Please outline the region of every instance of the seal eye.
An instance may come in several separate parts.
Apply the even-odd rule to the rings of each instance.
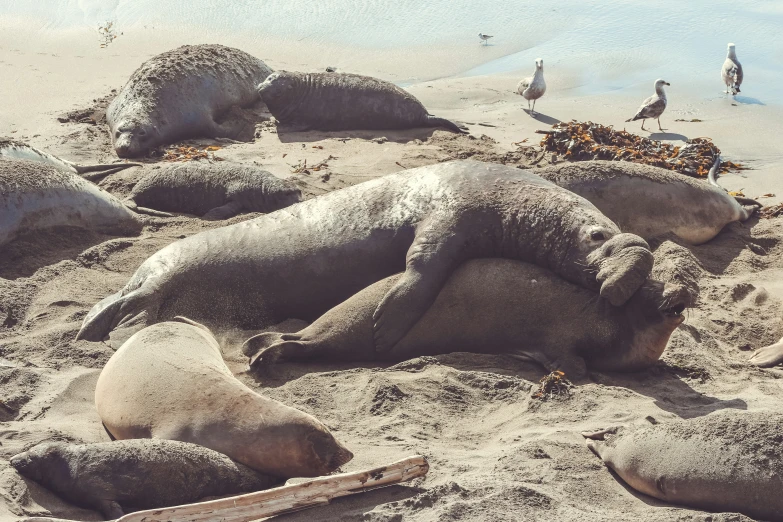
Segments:
[[[604,233],[600,231],[592,231],[590,234],[591,239],[595,241],[599,241],[604,240],[606,239]]]
[[[143,137],[144,136],[146,135],[146,130],[142,129],[139,130],[139,135]]]

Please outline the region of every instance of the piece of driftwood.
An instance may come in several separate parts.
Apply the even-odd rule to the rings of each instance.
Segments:
[[[284,486],[258,492],[209,501],[172,507],[134,512],[120,518],[116,522],[198,522],[202,521],[245,522],[328,504],[332,499],[407,481],[426,475],[429,469],[428,461],[422,456],[412,456],[389,465],[368,470],[323,477],[297,484]]]

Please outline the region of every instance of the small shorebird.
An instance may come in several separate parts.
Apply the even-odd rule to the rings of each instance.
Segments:
[[[491,38],[493,38],[493,36],[480,33],[478,35],[481,41],[486,45],[488,40]]]
[[[528,102],[528,107],[531,115],[535,115],[535,101],[544,95],[546,89],[546,85],[543,74],[543,60],[539,58],[535,60],[536,68],[533,77],[528,77],[520,81],[517,88],[517,93],[523,96]],[[532,110],[531,111],[530,104],[531,99],[533,102]]]
[[[669,86],[671,85],[663,79],[658,79],[655,83],[655,94],[646,99],[639,108],[635,116],[625,121],[628,122],[642,119],[642,125],[641,129],[644,130],[644,120],[650,118],[654,118],[658,120],[659,130],[663,131],[660,124],[660,117],[666,108],[667,104],[667,98],[663,88],[664,85]]]
[[[726,94],[731,90],[731,94],[735,95],[740,92],[740,86],[743,80],[743,72],[742,67],[736,56],[735,45],[734,43],[728,43],[727,55],[721,70],[721,76],[723,81],[726,86]]]

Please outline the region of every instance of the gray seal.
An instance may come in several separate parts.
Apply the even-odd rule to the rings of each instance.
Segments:
[[[527,263],[505,259],[479,259],[466,262],[454,272],[431,307],[401,341],[388,353],[378,354],[373,347],[373,314],[379,302],[400,277],[396,275],[375,283],[329,311],[306,328],[296,333],[266,332],[247,339],[242,351],[251,358],[251,366],[266,366],[281,361],[334,360],[361,361],[398,361],[420,356],[455,352],[506,353],[542,364],[548,371],[561,370],[570,378],[584,377],[587,367],[612,371],[637,371],[655,363],[664,351],[671,333],[684,319],[682,313],[689,304],[689,296],[682,287],[649,280],[621,307],[612,306],[593,292],[568,282],[546,269]]]
[[[464,132],[459,126],[448,120],[430,115],[422,103],[411,94],[389,82],[366,76],[343,73],[306,73],[277,71],[258,86],[258,92],[272,114],[281,123],[295,126],[299,130],[311,129],[329,131],[366,129],[370,130],[403,129],[422,127],[441,127],[456,133]]]
[[[783,521],[783,446],[780,441],[783,430],[783,414],[767,411],[750,413],[727,411],[693,419],[663,423],[651,426],[628,428],[615,428],[582,434],[589,439],[587,446],[630,486],[640,492],[670,503],[717,512],[739,512],[759,520]]]
[[[533,170],[540,176],[587,199],[619,226],[622,231],[638,235],[647,240],[672,233],[687,242],[696,245],[704,243],[715,237],[728,223],[746,221],[762,204],[747,198],[734,198],[717,184],[716,177],[720,161],[719,156],[709,174],[708,183],[658,167],[628,162],[592,161],[571,163]]]
[[[22,160],[0,160],[0,245],[10,242],[20,234],[58,226],[74,226],[99,232],[126,235],[137,234],[142,228],[142,223],[121,201],[92,183],[74,173],[58,169],[47,163]]]
[[[20,474],[41,484],[75,505],[100,511],[109,519],[119,518],[128,512],[179,505],[194,502],[206,497],[239,494],[267,489],[281,482],[279,478],[260,474],[220,453],[195,444],[160,439],[136,439],[132,440],[87,444],[70,444],[59,442],[45,442],[11,458],[10,463]]]
[[[131,76],[108,107],[106,116],[114,148],[119,157],[139,157],[156,147],[190,137],[211,137],[236,138],[239,132],[233,120],[220,122],[233,106],[247,107],[259,100],[255,87],[273,71],[264,62],[240,50],[220,45],[184,45],[160,54],[144,62]]]
[[[165,247],[143,263],[123,289],[97,303],[85,318],[77,338],[100,341],[117,325],[156,322],[181,313],[221,327],[263,328],[293,317],[311,321],[365,287],[397,272],[405,272],[380,302],[374,316],[375,347],[381,352],[392,348],[429,308],[453,270],[469,258],[498,257],[528,261],[547,267],[568,280],[599,292],[614,305],[622,305],[643,284],[652,270],[653,258],[646,242],[637,236],[620,233],[618,227],[586,200],[528,172],[508,166],[470,161],[453,161],[392,174],[315,198],[255,219],[191,236]]]
[[[144,212],[147,207],[161,211],[180,212],[201,216],[205,219],[226,219],[242,212],[271,212],[301,201],[301,192],[293,183],[281,179],[258,167],[221,162],[217,163],[189,162],[184,164],[161,167],[144,176],[134,187],[126,204],[138,212]]]

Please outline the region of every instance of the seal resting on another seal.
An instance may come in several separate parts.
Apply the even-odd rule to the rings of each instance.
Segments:
[[[399,272],[405,272],[381,301],[374,315],[375,346],[380,352],[392,348],[428,309],[455,268],[470,258],[500,257],[534,262],[573,282],[601,292],[613,305],[621,305],[648,279],[654,260],[646,242],[637,236],[621,233],[615,224],[584,199],[526,171],[507,166],[470,161],[454,161],[396,173],[327,194],[252,220],[196,234],[167,246],[146,260],[123,289],[97,303],[85,318],[77,338],[100,341],[117,325],[157,322],[184,313],[223,327],[263,328],[293,317],[311,321],[372,283]]]
[[[201,216],[205,219],[227,219],[241,212],[271,212],[301,201],[301,192],[296,186],[258,167],[227,163],[190,163],[168,166],[154,170],[142,178],[134,187],[129,198],[125,203],[136,211],[144,212],[146,207],[165,211],[182,212]]]
[[[582,435],[588,438],[588,447],[635,490],[670,503],[719,512],[739,512],[761,520],[783,521],[783,446],[780,441],[783,430],[783,415],[771,412],[742,413],[730,411],[697,418],[638,428],[612,428]]]
[[[144,62],[133,74],[108,107],[106,116],[114,148],[119,157],[135,157],[144,155],[149,149],[191,137],[215,137],[236,138],[241,130],[230,122],[219,122],[232,106],[250,106],[259,99],[255,87],[273,71],[264,62],[240,50],[220,45],[186,45],[160,54]]]
[[[79,165],[40,150],[22,142],[8,139],[0,139],[0,159],[19,159],[46,163],[53,166],[59,170],[76,173],[87,179],[92,179],[108,175],[135,166],[142,166],[138,163],[97,164],[93,165]]]
[[[247,340],[242,351],[251,358],[251,365],[314,359],[364,361],[375,360],[399,361],[419,356],[456,352],[508,353],[538,362],[550,371],[561,370],[571,378],[583,377],[586,365],[600,370],[636,371],[652,364],[661,356],[672,332],[684,319],[681,314],[689,304],[689,296],[682,287],[648,280],[623,307],[614,307],[591,291],[577,286],[538,266],[508,259],[479,259],[466,262],[453,273],[431,307],[401,341],[389,353],[377,354],[373,346],[373,313],[382,298],[401,276],[396,275],[377,282],[329,311],[305,329],[293,334],[262,333]]]
[[[588,161],[564,164],[535,170],[536,174],[587,199],[619,226],[622,231],[638,235],[648,240],[671,232],[688,243],[696,245],[712,240],[728,223],[747,220],[762,204],[747,198],[734,198],[717,184],[716,176],[720,161],[719,156],[709,174],[709,184],[662,168],[628,162],[604,161]]]
[[[57,226],[74,226],[101,232],[123,234],[137,234],[143,225],[134,214],[119,200],[97,186],[74,173],[60,170],[49,164],[24,160],[0,160],[0,245],[10,242],[19,234]]]
[[[127,512],[180,505],[197,501],[205,497],[241,494],[269,488],[281,482],[279,478],[262,475],[220,453],[195,444],[167,440],[136,439],[130,440],[88,444],[70,444],[59,442],[43,443],[11,458],[10,463],[21,475],[40,483],[65,499],[79,506],[98,510],[109,519],[119,518]]]
[[[366,76],[343,73],[307,73],[276,71],[258,86],[258,92],[272,114],[280,123],[295,125],[299,131],[308,129],[329,131],[366,129],[370,130],[403,129],[422,127],[442,127],[455,133],[464,133],[462,129],[451,121],[430,115],[420,101],[411,94],[389,82]]]
[[[109,360],[98,378],[95,394],[96,409],[108,432],[117,439],[158,438],[194,443],[220,452],[257,471],[284,478],[326,475],[351,460],[353,454],[333,438],[327,427],[310,415],[258,394],[237,380],[223,361],[218,343],[206,326],[178,317],[176,322],[159,323],[134,334]]]

